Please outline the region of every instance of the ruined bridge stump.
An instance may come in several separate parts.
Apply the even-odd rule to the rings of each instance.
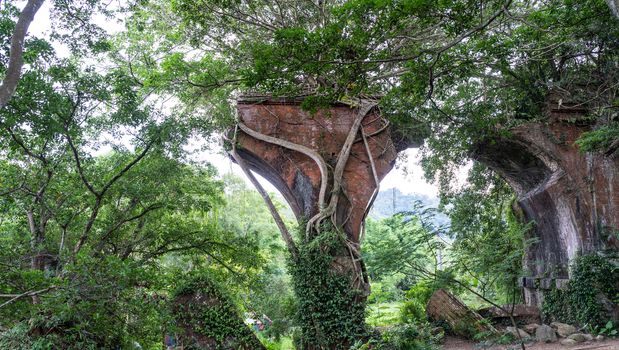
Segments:
[[[588,111],[581,107],[569,107],[550,98],[545,113],[546,121],[529,123],[513,128],[511,137],[495,139],[490,142],[479,144],[473,157],[491,168],[504,178],[516,192],[519,207],[525,222],[533,222],[534,226],[526,238],[534,238],[535,242],[526,248],[524,262],[530,276],[522,279],[521,284],[524,288],[526,305],[542,306],[544,290],[564,287],[570,276],[569,264],[580,255],[591,254],[606,250],[619,251],[619,240],[616,234],[619,229],[619,155],[581,152],[575,142],[585,132],[593,130],[595,126],[587,116]]]
[[[358,111],[345,104],[336,104],[327,109],[322,109],[313,114],[300,108],[300,99],[273,99],[259,100],[253,99],[240,99],[237,106],[240,121],[253,130],[263,134],[305,146],[318,152],[330,168],[328,190],[333,186],[332,170],[336,164],[338,155],[348,135]],[[302,153],[256,139],[239,130],[237,137],[237,152],[246,162],[251,170],[261,175],[277,188],[289,204],[299,222],[307,221],[319,212],[318,200],[321,183],[321,174],[316,162]],[[377,188],[370,160],[361,135],[358,134],[345,167],[342,184],[344,191],[339,193],[337,224],[342,227],[351,241],[358,244],[362,229],[363,222],[371,204],[374,193]],[[381,117],[377,108],[373,108],[364,117],[362,125],[375,166],[377,176],[379,181],[393,168],[398,152],[402,149],[392,140],[391,131],[385,119]]]
[[[293,261],[292,275],[294,289],[299,299],[299,310],[297,316],[302,342],[299,347],[304,350],[348,348],[358,341],[366,339],[369,333],[365,324],[365,301],[370,292],[369,283],[360,252],[360,243],[365,218],[378,189],[379,182],[394,166],[399,148],[393,138],[389,124],[372,101],[360,101],[360,105],[354,108],[345,104],[335,104],[311,114],[301,109],[300,100],[288,99],[242,100],[237,105],[239,119],[233,139],[231,156],[240,165],[265,199],[288,247]],[[250,172],[259,173],[278,189],[290,205],[299,223],[307,223],[305,233],[298,242],[304,249],[298,249],[267,195]],[[326,253],[328,261],[323,264]]]
[[[495,171],[505,179],[515,191],[524,221],[535,223],[527,238],[537,238],[537,242],[526,249],[524,263],[531,276],[523,281],[527,305],[542,305],[543,289],[562,284],[569,279],[569,263],[579,255],[593,253],[603,250],[619,250],[619,242],[615,234],[619,228],[619,156],[580,152],[574,143],[582,133],[593,129],[595,125],[572,121],[586,115],[586,110],[560,108],[550,100],[546,113],[548,120],[544,123],[529,123],[513,128],[511,136],[478,143],[471,156]],[[299,99],[257,99],[239,99],[238,108],[240,121],[259,133],[290,141],[317,151],[330,167],[328,189],[333,187],[332,172],[341,148],[357,114],[356,110],[345,104],[337,104],[312,114],[301,109]],[[312,217],[320,211],[317,204],[321,183],[321,174],[316,162],[304,154],[259,140],[238,130],[238,153],[251,169],[267,179],[282,193],[300,222]],[[352,243],[358,246],[364,220],[377,188],[368,153],[361,138],[358,134],[343,175],[344,194],[338,192],[339,204],[336,219]],[[392,168],[398,152],[409,147],[418,147],[422,140],[408,140],[399,142],[376,108],[365,114],[362,124],[375,165],[376,175],[380,181]]]

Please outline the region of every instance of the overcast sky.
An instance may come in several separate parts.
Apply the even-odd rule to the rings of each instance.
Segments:
[[[422,170],[419,164],[418,153],[418,149],[410,149],[405,151],[407,156],[405,160],[400,162],[381,182],[381,189],[396,188],[405,193],[418,193],[433,197],[437,195],[438,191],[437,187],[425,181]],[[227,158],[215,151],[209,152],[201,152],[195,155],[195,159],[200,160],[206,160],[216,166],[220,174],[223,174],[231,172],[245,178],[245,177],[240,167]],[[274,187],[269,184],[266,180],[260,178],[263,186],[270,191],[275,191]]]
[[[396,188],[405,193],[417,193],[429,196],[436,196],[438,191],[437,187],[425,181],[419,163],[419,159],[417,149],[410,149],[405,151],[406,156],[385,178],[381,183],[381,189]],[[194,159],[199,160],[205,160],[213,164],[218,170],[220,174],[223,174],[231,172],[245,178],[240,168],[225,157],[215,148],[210,151],[202,151],[193,155]],[[50,27],[49,13],[50,5],[50,1],[46,1],[41,9],[37,14],[30,28],[30,33],[39,36],[44,36]],[[106,22],[105,28],[112,31],[118,30],[122,30],[122,26],[115,23]],[[58,45],[54,45],[58,55],[63,56],[68,55],[68,50]],[[267,190],[275,192],[275,188],[269,184],[265,179],[259,178]],[[23,7],[24,2],[21,2]]]

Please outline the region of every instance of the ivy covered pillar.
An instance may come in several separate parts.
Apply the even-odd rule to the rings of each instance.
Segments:
[[[298,318],[305,342],[299,345],[305,349],[331,349],[346,348],[365,332],[364,315],[365,300],[371,291],[361,256],[359,244],[366,215],[378,191],[379,182],[394,166],[398,151],[406,147],[395,142],[389,123],[380,113],[374,101],[360,101],[354,106],[340,103],[312,113],[301,109],[302,99],[253,96],[240,99],[237,106],[239,119],[233,138],[231,156],[246,172],[249,177],[254,178],[249,170],[258,173],[276,187],[288,202],[302,229],[295,243],[281,221],[274,214],[291,253],[291,272],[300,307]]]

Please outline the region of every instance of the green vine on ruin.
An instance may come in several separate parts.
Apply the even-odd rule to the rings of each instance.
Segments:
[[[365,323],[365,302],[359,302],[365,298],[358,289],[350,288],[351,284],[350,276],[337,273],[334,268],[338,256],[348,254],[346,244],[341,239],[341,235],[330,228],[322,227],[320,233],[310,242],[300,244],[299,259],[289,264],[289,271],[292,276],[292,281],[298,304],[295,320],[299,330],[295,337],[295,344],[297,348],[306,350],[317,349],[347,349],[358,340],[368,338],[369,333]]]
[[[235,304],[230,297],[223,292],[221,287],[216,284],[208,275],[191,275],[179,285],[172,295],[172,313],[180,339],[185,349],[198,349],[207,348],[217,350],[229,350],[233,349],[246,350],[265,349],[248,326],[244,324]]]
[[[615,307],[619,297],[619,262],[618,257],[608,257],[597,255],[587,255],[576,258],[572,266],[572,275],[566,290],[554,289],[545,296],[542,311],[543,317],[548,321],[557,321],[584,326],[588,326],[593,330],[602,327],[611,317],[613,307]]]

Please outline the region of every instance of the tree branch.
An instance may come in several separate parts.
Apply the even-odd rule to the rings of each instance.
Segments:
[[[327,61],[317,61],[319,62],[329,64],[348,65],[365,64],[384,63],[403,62],[413,60],[418,58],[425,54],[439,54],[444,52],[455,46],[473,34],[486,28],[503,13],[507,11],[508,8],[511,4],[512,0],[508,0],[499,10],[494,13],[485,21],[475,27],[468,30],[443,46],[426,49],[422,50],[416,54],[412,55],[392,57],[388,58],[371,60],[365,59],[345,61],[339,61],[335,60]]]
[[[18,300],[23,298],[36,296],[47,292],[58,287],[54,286],[51,286],[37,291],[30,291],[20,294],[0,294],[0,297],[7,298],[12,298],[7,301],[1,304],[0,303],[0,308],[1,308],[10,304]]]
[[[268,208],[280,231],[282,237],[290,253],[296,261],[298,258],[298,250],[291,235],[268,194],[250,171],[242,157],[236,152],[236,131],[234,138],[232,141],[232,149],[230,154],[237,163],[238,164],[260,194],[265,202]],[[239,127],[243,124],[239,123]]]
[[[619,0],[606,0],[606,2],[614,16],[618,18],[619,20]]]
[[[100,192],[92,191],[96,196],[96,200],[90,217],[82,234],[74,248],[74,255],[78,253],[87,239],[97,217],[104,196],[111,186],[123,176],[134,166],[145,157],[147,153],[155,142],[157,138],[150,141],[141,153],[115,175],[105,184]]]
[[[151,140],[137,157],[127,165],[111,179],[104,185],[100,193],[102,197],[112,185],[117,181],[134,166],[145,157],[148,152],[152,147],[158,138],[157,136]]]
[[[26,146],[24,142],[17,136],[11,127],[5,125],[4,127],[11,137],[11,138],[19,147],[23,149],[24,153],[29,156],[42,162],[45,167],[48,163],[46,158],[39,154],[36,154]]]
[[[138,214],[128,218],[126,218],[120,221],[101,236],[100,241],[95,251],[100,251],[103,247],[103,245],[108,237],[115,231],[125,224],[129,222],[141,219],[151,211],[159,209],[163,207],[161,204],[157,203],[158,204],[153,204],[145,208]]]
[[[0,86],[0,109],[6,105],[14,94],[21,76],[21,71],[23,64],[23,54],[25,37],[28,31],[29,26],[33,20],[35,15],[42,5],[45,0],[29,0],[20,14],[11,39],[10,53],[8,66],[5,77]]]

